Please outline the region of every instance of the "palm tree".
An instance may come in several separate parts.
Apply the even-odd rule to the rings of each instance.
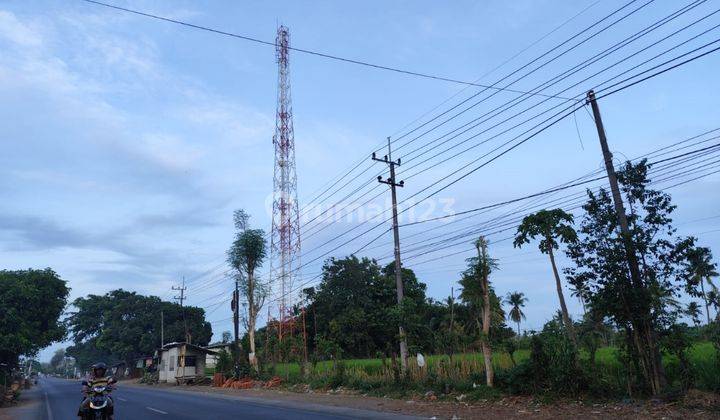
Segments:
[[[708,325],[710,322],[710,316],[709,309],[710,303],[706,294],[704,285],[706,281],[713,290],[716,288],[711,279],[718,276],[717,268],[717,264],[712,262],[712,254],[710,249],[706,247],[697,247],[688,252],[688,262],[691,275],[691,281],[693,285],[700,285],[701,291],[701,295],[705,304],[706,314]]]
[[[551,264],[556,283],[556,287],[560,303],[563,321],[570,340],[577,346],[577,340],[573,324],[570,318],[565,301],[560,278],[554,256],[554,250],[559,249],[559,243],[574,243],[577,239],[577,235],[572,226],[573,216],[559,209],[543,210],[525,217],[518,228],[513,245],[518,248],[536,238],[540,237],[539,248],[542,253],[548,254]]]
[[[716,322],[720,323],[720,297],[718,292],[716,288],[714,288],[714,289],[708,292],[707,295],[707,299],[709,304],[713,305],[716,311],[716,315],[715,318]]]
[[[697,302],[693,301],[688,304],[686,311],[685,309],[685,314],[689,316],[697,328],[699,327],[700,321],[701,311],[700,307]]]
[[[515,322],[517,324],[517,328],[518,338],[520,335],[520,321],[526,319],[525,313],[523,313],[521,308],[525,306],[527,299],[522,292],[515,291],[508,294],[506,298],[506,303],[512,307],[508,314],[508,318]]]
[[[492,364],[492,350],[490,342],[490,327],[493,308],[491,304],[489,276],[492,270],[498,267],[496,260],[490,257],[487,250],[487,242],[484,237],[480,236],[474,243],[477,251],[477,257],[468,258],[469,267],[464,273],[461,282],[463,289],[461,293],[461,299],[468,301],[475,302],[481,313],[480,320],[478,321],[481,332],[481,344],[483,353],[487,387],[493,387],[494,381],[494,372]]]

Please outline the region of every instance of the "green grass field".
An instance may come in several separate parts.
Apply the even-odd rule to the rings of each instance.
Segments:
[[[471,377],[475,377],[484,370],[481,353],[454,354],[452,366],[447,355],[435,355],[425,356],[426,369],[418,369],[415,358],[410,358],[410,368],[418,379],[423,379],[426,372],[432,371],[436,375],[446,376],[451,379],[467,381]],[[711,342],[703,342],[693,345],[688,354],[691,367],[695,377],[695,385],[702,389],[720,389],[720,366],[717,366],[716,351]],[[384,366],[382,359],[350,359],[342,361],[348,376],[371,381],[389,378],[388,360]],[[596,373],[618,382],[624,378],[622,362],[618,360],[617,349],[612,346],[598,349],[596,356],[597,369],[603,371]],[[277,364],[275,373],[292,381],[300,381],[300,366],[296,363]],[[512,368],[512,361],[507,353],[495,352],[493,356],[493,363],[497,372]],[[333,372],[333,361],[320,361],[314,367],[311,375],[319,377],[330,377]],[[679,376],[679,362],[675,356],[665,355],[663,359],[670,380]],[[517,364],[529,358],[530,350],[518,350],[513,355]],[[588,361],[588,353],[583,352],[580,359]]]

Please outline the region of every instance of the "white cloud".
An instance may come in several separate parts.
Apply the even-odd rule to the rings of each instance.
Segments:
[[[26,47],[36,47],[41,45],[43,41],[37,30],[36,30],[29,25],[19,21],[14,14],[9,12],[0,10],[0,37],[4,38],[18,45]]]

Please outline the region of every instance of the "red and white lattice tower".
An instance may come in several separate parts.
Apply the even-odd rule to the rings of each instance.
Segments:
[[[289,29],[281,25],[277,31],[276,46],[276,56],[278,64],[278,91],[275,133],[273,139],[275,153],[273,203],[273,215],[271,235],[271,278],[279,288],[279,334],[281,339],[283,326],[289,319],[291,304],[291,295],[293,284],[299,273],[301,243],[300,239],[299,208],[297,197],[297,183],[292,109],[289,76]]]

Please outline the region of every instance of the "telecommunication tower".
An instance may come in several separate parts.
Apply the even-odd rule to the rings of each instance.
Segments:
[[[289,32],[287,27],[280,26],[277,33],[276,44],[276,56],[278,64],[278,79],[276,123],[273,139],[274,149],[273,215],[271,233],[271,279],[280,286],[278,328],[280,338],[282,339],[283,324],[289,320],[289,308],[292,303],[291,293],[293,284],[298,275],[301,245],[300,237],[299,208],[297,197],[297,184],[293,122],[289,74]]]

